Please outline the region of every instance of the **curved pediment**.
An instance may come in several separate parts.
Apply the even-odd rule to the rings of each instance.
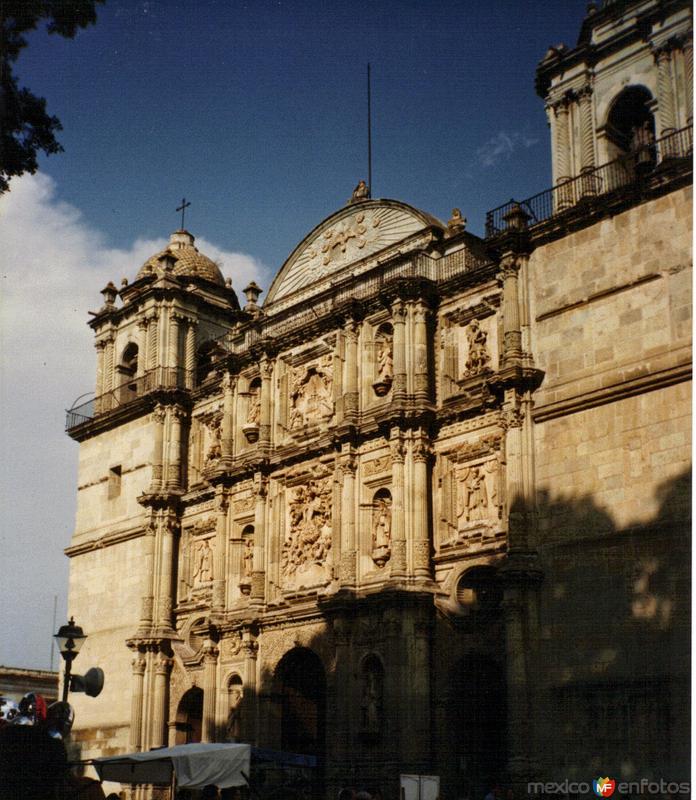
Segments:
[[[444,227],[438,220],[406,204],[391,200],[369,200],[350,204],[322,222],[298,245],[283,266],[270,287],[265,306],[314,285],[320,287],[328,277],[340,273],[347,267],[416,234],[420,231],[433,226]]]

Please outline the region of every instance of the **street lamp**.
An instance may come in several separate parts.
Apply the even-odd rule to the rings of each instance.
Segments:
[[[77,656],[82,645],[87,637],[84,633],[81,627],[75,625],[74,617],[71,617],[67,625],[62,625],[59,630],[54,636],[60,652],[66,663],[65,669],[62,701],[67,703],[68,693],[70,687],[72,662]]]

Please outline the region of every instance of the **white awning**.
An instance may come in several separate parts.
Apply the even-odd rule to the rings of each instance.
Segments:
[[[170,784],[175,773],[177,785],[184,788],[202,788],[209,784],[224,788],[246,785],[244,775],[249,776],[251,746],[247,744],[201,744],[197,743],[96,759],[93,764],[101,780],[125,783],[141,783]]]

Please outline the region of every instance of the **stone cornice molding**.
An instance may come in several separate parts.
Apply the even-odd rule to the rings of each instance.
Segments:
[[[134,540],[146,535],[147,532],[140,523],[137,527],[131,527],[111,532],[107,534],[94,537],[64,549],[65,555],[70,558],[97,550]]]

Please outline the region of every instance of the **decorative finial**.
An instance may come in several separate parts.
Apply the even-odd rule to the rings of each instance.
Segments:
[[[243,291],[243,292],[247,299],[247,303],[244,308],[244,311],[253,314],[257,314],[260,310],[257,304],[258,299],[263,290],[252,280]]]
[[[127,277],[123,277],[121,280],[121,286],[124,288],[128,286],[128,279]]]
[[[467,220],[462,214],[460,208],[453,208],[452,210],[451,217],[447,224],[449,234],[453,235],[466,229]]]
[[[349,204],[365,201],[371,199],[370,188],[369,188],[364,180],[360,180],[353,192]]]
[[[112,281],[111,280],[101,292],[104,298],[104,309],[111,309],[115,307],[115,300],[118,293],[118,289]]]
[[[181,230],[185,229],[184,225],[185,213],[186,208],[192,204],[186,201],[185,197],[184,197],[180,206],[176,208],[177,212],[181,211]]]

